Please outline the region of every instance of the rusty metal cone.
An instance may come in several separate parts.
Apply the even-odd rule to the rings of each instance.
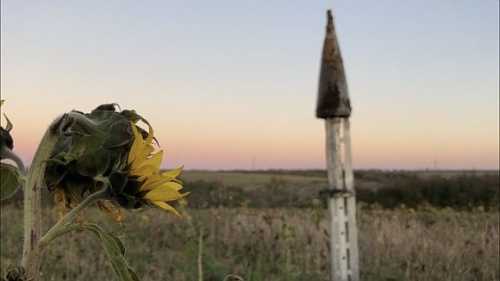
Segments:
[[[326,35],[324,41],[321,63],[316,113],[316,117],[325,119],[330,118],[341,117],[348,118],[351,114],[351,108],[347,84],[343,62],[335,30],[332,13],[329,9],[327,12],[327,18]]]

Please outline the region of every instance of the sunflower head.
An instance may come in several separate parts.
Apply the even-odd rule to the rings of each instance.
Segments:
[[[73,111],[68,114],[66,120],[62,122],[60,136],[46,168],[46,182],[49,189],[55,192],[56,202],[63,211],[74,206],[91,193],[107,187],[107,199],[99,204],[102,209],[112,213],[116,213],[115,217],[122,217],[115,206],[130,209],[140,208],[144,206],[156,206],[176,214],[176,210],[169,204],[185,196],[180,191],[182,187],[181,183],[177,178],[181,172],[181,168],[166,172],[159,170],[164,153],[156,149],[152,126],[133,110],[116,111],[115,105],[107,104],[98,107],[88,114]],[[145,131],[137,124],[142,121],[149,129]]]

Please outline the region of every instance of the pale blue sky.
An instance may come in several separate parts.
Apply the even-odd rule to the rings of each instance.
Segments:
[[[154,124],[167,153],[167,165],[184,164],[189,168],[248,168],[255,156],[257,168],[312,168],[324,166],[322,122],[314,118],[319,61],[324,31],[326,8],[333,8],[340,42],[346,66],[354,112],[352,117],[354,162],[360,168],[427,168],[437,161],[439,168],[498,168],[499,0],[383,1],[47,1],[28,1],[2,0],[1,57],[2,98],[9,100],[5,110],[16,124],[15,135],[24,158],[28,161],[46,124],[57,114],[74,108],[88,110],[100,103],[117,102],[127,108],[136,108]]]

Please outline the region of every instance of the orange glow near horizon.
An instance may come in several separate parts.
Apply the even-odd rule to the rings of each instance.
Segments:
[[[185,164],[185,169],[303,169],[324,168],[324,134],[321,120],[314,120],[315,127],[299,132],[293,131],[293,125],[273,133],[274,129],[257,128],[238,131],[219,131],[216,127],[212,129],[190,131],[185,127],[178,130],[169,126],[158,126],[153,123],[158,138],[165,153],[164,168]],[[427,138],[423,135],[419,137],[415,134],[386,136],[386,134],[369,135],[353,123],[353,159],[355,168],[404,169],[498,169],[498,149],[494,136],[490,136],[479,146],[475,145],[475,136],[462,136],[461,142],[456,142]],[[15,141],[15,149],[28,164],[43,133],[41,122],[34,120],[29,123],[16,122],[13,134]]]
[[[87,112],[103,103],[117,103],[124,109],[135,109],[154,126],[156,135],[165,151],[164,168],[184,164],[187,169],[308,169],[325,167],[323,121],[314,118],[321,50],[325,33],[325,11],[331,4],[319,1],[299,1],[289,4],[248,1],[153,1],[147,5],[134,1],[88,1],[43,1],[43,5],[27,1],[1,1],[1,98],[7,101],[2,109],[14,123],[15,148],[28,164],[46,127],[56,116],[74,109]],[[354,0],[335,3],[335,23],[346,71],[353,111],[351,121],[354,168],[397,169],[499,169],[499,25],[498,1],[425,1],[365,1],[362,6]]]

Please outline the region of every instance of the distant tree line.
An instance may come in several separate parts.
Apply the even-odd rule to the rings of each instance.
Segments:
[[[392,181],[385,187],[377,190],[358,190],[358,200],[371,204],[377,203],[384,207],[389,208],[397,207],[403,204],[409,207],[415,208],[423,204],[429,204],[436,207],[450,207],[460,209],[467,209],[481,206],[486,209],[498,208],[500,199],[499,194],[499,179],[498,175],[493,175],[465,175],[449,177],[433,176],[427,178],[423,178],[415,176],[407,176],[403,179]]]
[[[363,202],[365,206],[370,206],[375,204],[384,208],[396,208],[403,205],[410,208],[416,208],[426,205],[442,208],[447,207],[463,210],[481,207],[487,210],[498,210],[500,205],[500,187],[498,171],[494,172],[429,172],[364,170],[355,172],[357,202]],[[263,187],[250,188],[246,186],[227,186],[222,182],[199,181],[185,182],[185,191],[192,192],[188,197],[188,206],[194,208],[226,207],[281,208],[291,207],[298,208],[307,208],[321,206],[326,207],[326,199],[319,196],[320,191],[327,186],[298,186],[293,182],[287,180],[287,175],[296,175],[326,178],[326,171],[322,170],[295,171],[283,170],[273,170],[271,171],[258,171],[258,173],[272,174],[271,180]],[[22,192],[18,192],[10,202],[20,207],[22,203]],[[53,205],[53,198],[44,190],[43,201],[44,205]],[[255,171],[237,171],[241,173],[255,173]]]
[[[449,207],[463,210],[480,207],[486,210],[498,209],[500,197],[499,175],[494,173],[480,174],[468,174],[449,176],[432,175],[423,177],[411,172],[373,172],[355,175],[358,181],[362,179],[380,182],[379,188],[366,188],[361,185],[357,187],[357,201],[369,204],[377,204],[385,208],[394,208],[404,206],[414,208],[425,205],[429,205],[437,207]],[[189,206],[195,208],[222,207],[239,207],[243,206],[257,208],[272,208],[295,207],[301,208],[317,206],[318,202],[326,207],[326,201],[319,197],[320,188],[314,187],[303,187],[295,186],[277,176],[272,178],[265,187],[252,189],[235,186],[225,186],[221,183],[200,181],[186,183],[186,190],[191,192],[189,199]]]

